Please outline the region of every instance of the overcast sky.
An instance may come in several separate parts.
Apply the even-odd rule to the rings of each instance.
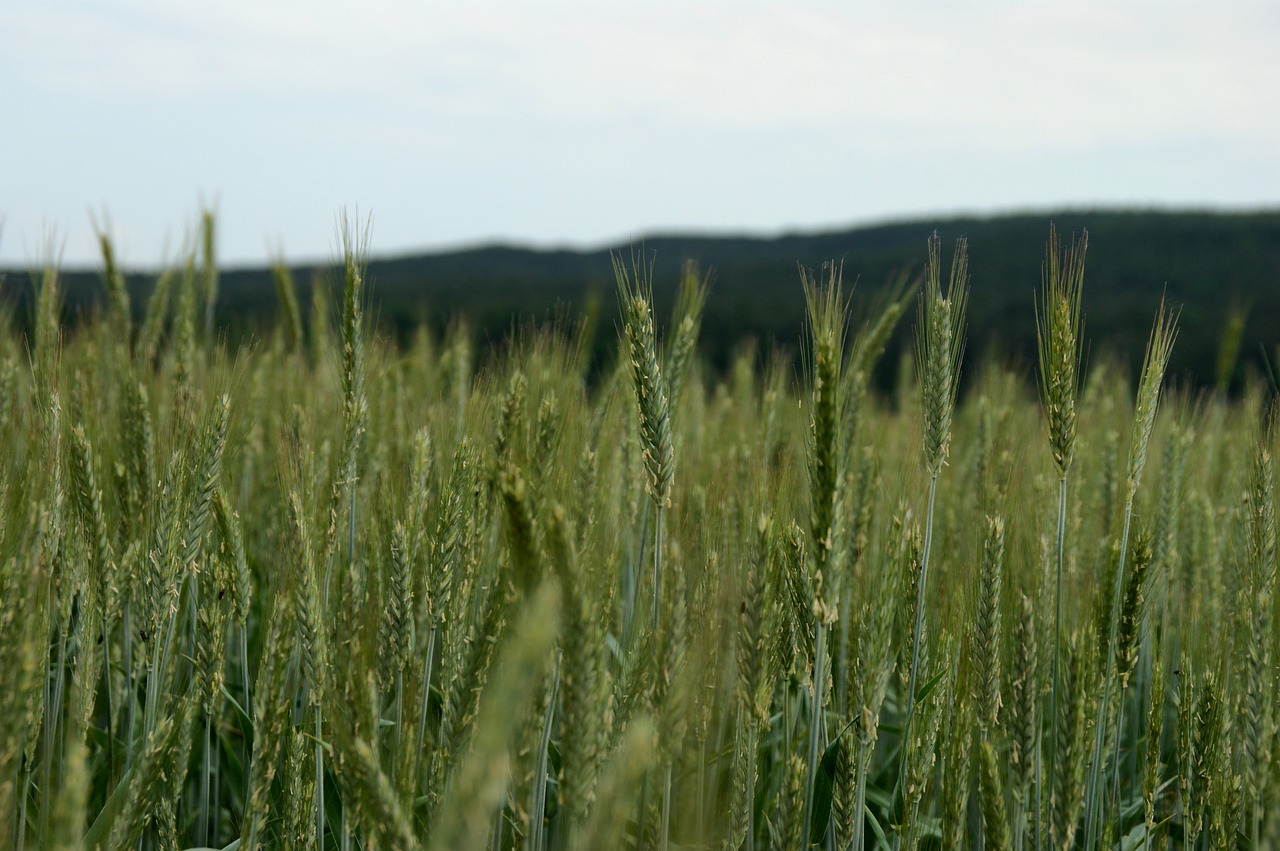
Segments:
[[[1280,3],[1182,2],[726,2],[301,2],[267,0],[92,2],[5,1],[0,7],[0,265],[33,264],[58,245],[66,265],[96,261],[93,221],[108,221],[126,264],[150,266],[179,255],[202,202],[216,205],[223,263],[259,262],[279,251],[298,261],[333,255],[336,216],[344,209],[372,215],[372,252],[381,255],[500,239],[537,245],[598,245],[671,230],[773,234],[948,212],[1122,205],[1280,207]]]

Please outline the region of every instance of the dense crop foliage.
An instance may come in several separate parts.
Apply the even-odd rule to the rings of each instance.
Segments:
[[[397,349],[369,333],[362,239],[348,229],[332,295],[315,299],[307,323],[287,272],[277,275],[282,321],[254,346],[231,352],[217,338],[212,240],[158,284],[138,323],[105,239],[105,311],[69,335],[59,327],[57,270],[42,276],[27,336],[6,316],[0,338],[0,844],[16,848],[768,848],[1223,849],[1280,843],[1274,460],[1278,441],[1266,386],[1255,381],[1239,400],[1172,392],[1164,375],[1178,326],[1196,323],[1158,304],[1138,384],[1109,362],[1084,363],[1085,242],[1049,243],[1038,297],[1040,370],[1036,383],[964,356],[970,290],[966,246],[921,245],[925,277],[854,311],[836,269],[797,282],[794,296],[808,307],[799,363],[745,353],[721,376],[703,371],[696,353],[706,283],[687,268],[670,322],[654,315],[648,257],[617,261],[619,359],[592,382],[579,328],[524,330],[502,351],[477,351],[465,327]],[[870,379],[888,338],[917,305],[915,371],[904,370],[895,398],[879,397]]]

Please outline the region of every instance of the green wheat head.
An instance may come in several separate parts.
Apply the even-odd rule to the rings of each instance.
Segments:
[[[923,419],[923,440],[925,467],[935,477],[945,463],[950,445],[952,420],[958,389],[959,375],[964,346],[964,326],[969,284],[966,240],[957,240],[946,290],[941,285],[940,240],[936,233],[929,241],[926,285],[921,295],[917,332],[917,374],[920,388]]]

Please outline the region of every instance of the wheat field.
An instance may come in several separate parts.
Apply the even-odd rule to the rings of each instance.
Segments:
[[[37,274],[32,317],[0,316],[0,836],[10,849],[802,849],[1066,851],[1265,848],[1280,845],[1276,619],[1275,388],[1254,378],[1236,398],[1184,388],[1164,374],[1179,326],[1197,321],[1153,299],[1148,349],[1085,359],[1086,240],[1049,238],[1038,296],[1039,366],[1028,375],[964,355],[969,281],[966,246],[921,245],[922,277],[856,300],[833,267],[795,281],[809,312],[795,359],[746,345],[728,371],[711,372],[696,354],[707,279],[688,265],[672,315],[655,316],[647,257],[618,258],[617,362],[592,366],[584,325],[520,326],[506,343],[480,348],[464,324],[396,348],[372,330],[365,232],[344,227],[338,277],[303,311],[287,271],[277,272],[281,320],[249,346],[228,348],[213,322],[218,278],[210,237],[159,279],[146,305],[133,305],[105,236],[102,309],[72,330],[60,326],[58,269]],[[917,343],[891,394],[871,380],[892,333]]]

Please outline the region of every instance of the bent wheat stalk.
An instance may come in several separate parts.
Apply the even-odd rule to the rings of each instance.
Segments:
[[[1138,390],[1127,470],[1123,523],[1111,605],[1108,635],[1101,663],[1103,667],[1103,685],[1098,710],[1089,781],[1086,794],[1085,850],[1096,849],[1101,818],[1104,777],[1102,768],[1105,760],[1104,748],[1111,702],[1111,692],[1116,676],[1113,664],[1120,624],[1133,505],[1144,468],[1162,383],[1177,330],[1177,315],[1167,310],[1162,299],[1149,340]]]

